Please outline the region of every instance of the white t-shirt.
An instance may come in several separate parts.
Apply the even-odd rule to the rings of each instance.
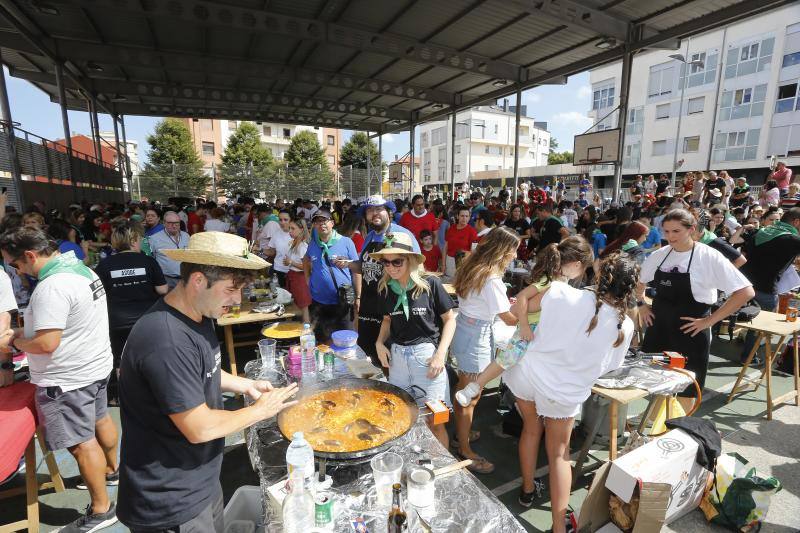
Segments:
[[[70,273],[56,273],[39,282],[31,296],[29,304],[25,311],[24,332],[26,338],[34,338],[36,330],[61,329],[62,333],[60,344],[52,354],[42,354],[28,353],[31,376],[31,382],[40,387],[59,386],[64,391],[74,390],[108,377],[113,367],[109,336],[109,325],[106,296],[101,280],[92,272],[92,281],[81,275]]]
[[[479,292],[474,291],[468,294],[466,298],[459,298],[459,312],[474,319],[492,322],[498,314],[509,311],[511,306],[507,296],[507,291],[505,285],[500,277],[490,277]]]
[[[718,299],[718,290],[729,295],[738,290],[752,285],[750,281],[727,259],[718,251],[700,242],[694,244],[694,255],[692,259],[690,273],[690,283],[693,297],[696,301],[708,304],[714,304]],[[672,250],[671,246],[666,246],[654,252],[645,260],[641,267],[640,282],[646,284],[653,280],[660,263],[664,261],[660,268],[664,272],[669,272],[676,267],[678,272],[686,273],[692,251],[680,252]]]
[[[266,248],[271,247],[270,242],[273,236],[280,232],[283,232],[280,227],[279,223],[273,220],[271,220],[262,227],[258,233],[256,238],[258,245],[261,250],[265,250]]]
[[[287,248],[287,255],[293,263],[301,263],[306,254],[308,247],[308,243],[302,242],[293,250]],[[297,272],[302,272],[303,268],[291,267],[291,270]]]
[[[505,372],[504,379],[514,394],[524,399],[533,399],[532,389],[560,404],[573,405],[583,402],[589,397],[592,385],[600,376],[619,367],[622,363],[633,336],[634,326],[632,320],[626,316],[622,324],[624,340],[617,348],[613,347],[618,335],[619,315],[614,308],[604,303],[599,310],[597,324],[589,335],[585,332],[595,313],[596,298],[594,292],[574,288],[565,283],[556,281],[551,284],[541,303],[542,308],[539,322],[526,353],[518,364]]]
[[[563,210],[561,218],[567,228],[573,228],[575,225],[575,221],[577,218],[577,213],[574,209],[568,208]]]
[[[655,193],[657,189],[657,181],[655,180],[650,181],[648,180],[644,185],[644,190],[646,194],[655,194]]]
[[[273,261],[273,268],[277,271],[285,273],[289,271],[289,266],[285,265],[283,261],[287,253],[292,240],[292,239],[288,232],[281,231],[275,233],[270,240],[269,247],[276,250],[276,254]]]
[[[0,312],[7,312],[15,310],[18,308],[11,280],[9,276],[4,269],[0,269]]]
[[[226,232],[226,233],[230,231],[231,224],[225,220],[219,219],[210,219],[205,222],[204,231],[211,231]]]

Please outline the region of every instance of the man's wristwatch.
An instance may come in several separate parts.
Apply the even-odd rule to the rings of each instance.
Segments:
[[[7,361],[0,363],[0,370],[6,370],[4,371],[14,370],[14,363],[10,361]]]

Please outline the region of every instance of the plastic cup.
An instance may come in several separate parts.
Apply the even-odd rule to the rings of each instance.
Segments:
[[[372,458],[370,462],[375,482],[377,501],[377,505],[383,507],[387,507],[391,505],[392,497],[392,485],[401,482],[401,476],[403,465],[403,458],[398,454],[391,452],[385,452]]]
[[[266,371],[274,369],[275,365],[276,341],[275,339],[263,339],[258,341],[258,347],[262,365],[262,373]]]

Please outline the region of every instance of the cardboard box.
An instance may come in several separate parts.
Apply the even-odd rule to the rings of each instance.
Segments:
[[[596,474],[579,516],[579,530],[594,533],[609,522],[609,497],[612,492],[628,504],[639,487],[639,507],[633,533],[649,533],[660,530],[663,525],[677,519],[697,507],[701,501],[710,473],[695,462],[698,444],[687,434],[679,430],[673,430],[615,460],[602,466]]]

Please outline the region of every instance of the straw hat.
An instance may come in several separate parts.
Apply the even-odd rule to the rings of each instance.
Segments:
[[[190,237],[188,248],[184,249],[167,249],[161,251],[169,258],[177,261],[230,268],[257,270],[268,268],[271,264],[254,254],[249,252],[249,244],[247,240],[239,236],[227,233],[210,231],[197,233]]]
[[[423,254],[415,252],[413,246],[412,237],[405,233],[401,232],[395,233],[386,233],[384,236],[385,247],[379,251],[370,254],[371,258],[377,261],[383,256],[388,255],[415,255],[420,263],[424,263],[425,257]]]

